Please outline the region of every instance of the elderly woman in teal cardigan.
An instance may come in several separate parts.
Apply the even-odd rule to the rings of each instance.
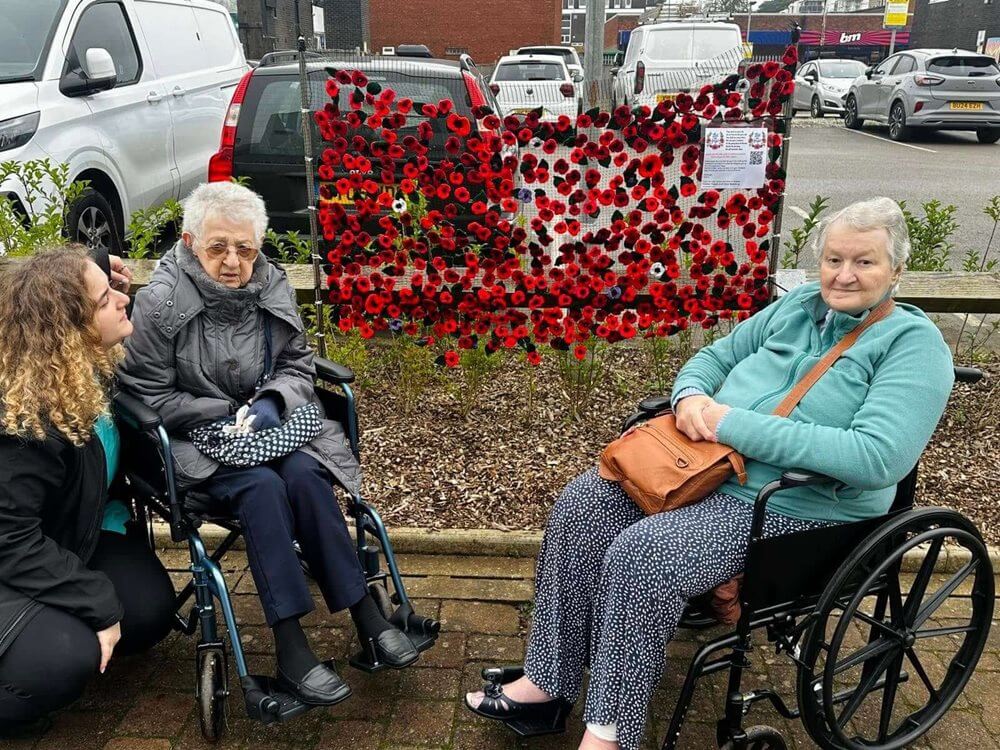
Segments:
[[[894,485],[913,468],[942,415],[954,378],[950,353],[937,328],[918,308],[898,303],[888,317],[872,325],[804,397],[788,418],[771,415],[786,394],[843,336],[863,322],[875,307],[895,292],[911,247],[900,207],[885,197],[850,205],[828,219],[817,238],[820,282],[802,285],[734,328],[731,334],[700,350],[680,371],[671,394],[679,428],[692,439],[725,442],[745,455],[748,479],[744,486],[730,480],[700,503],[646,518],[619,486],[589,471],[568,484],[551,511],[538,563],[534,619],[522,678],[466,695],[467,708],[490,719],[552,718],[556,726],[580,693],[584,671],[590,668],[581,749],[633,750],[641,745],[649,700],[662,674],[665,649],[689,600],[740,573],[745,563],[754,499],[762,486],[795,467],[830,476],[836,485],[802,487],[776,495],[768,505],[764,535],[773,536],[886,514],[893,500]]]

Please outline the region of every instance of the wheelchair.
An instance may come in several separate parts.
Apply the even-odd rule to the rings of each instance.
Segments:
[[[700,645],[688,667],[661,750],[677,749],[699,678],[728,670],[724,715],[716,724],[716,744],[724,750],[785,750],[788,745],[778,729],[763,725],[744,728],[744,719],[755,704],[767,700],[783,719],[801,719],[810,737],[823,750],[896,750],[907,747],[927,732],[955,702],[973,673],[987,641],[994,611],[994,572],[985,543],[974,523],[952,509],[913,507],[917,466],[898,484],[891,510],[884,516],[770,538],[762,538],[766,504],[777,493],[794,487],[836,483],[832,478],[804,471],[788,471],[761,489],[755,501],[747,560],[739,598],[741,610],[734,630]],[[796,707],[791,707],[773,688],[743,690],[744,673],[752,667],[753,634],[762,630],[777,653],[789,657],[797,672]],[[521,718],[505,722],[516,733],[527,738],[563,731],[567,710],[535,720]],[[700,630],[718,626],[708,609],[709,595],[690,601],[679,627]],[[624,424],[622,431],[670,408],[669,396],[646,398]],[[484,668],[482,676],[488,682],[503,684],[523,675],[522,667]],[[983,373],[971,368],[955,368],[957,382],[978,382]],[[903,567],[922,555],[907,591],[902,584]],[[935,579],[935,567],[947,559],[949,571]],[[955,613],[954,600],[968,602],[967,612]]]
[[[216,602],[221,609],[248,717],[266,724],[290,720],[314,707],[278,689],[270,677],[249,674],[229,591],[219,562],[242,534],[238,520],[195,490],[181,491],[176,484],[169,437],[157,413],[125,392],[115,394],[114,409],[121,433],[123,488],[140,522],[146,523],[152,545],[152,518],[158,517],[168,522],[173,543],[188,542],[192,579],[176,597],[176,628],[189,636],[197,630],[195,695],[203,738],[216,743],[225,732],[227,698],[229,694],[227,648],[218,628]],[[355,518],[357,552],[371,593],[386,619],[405,633],[419,653],[433,646],[441,629],[437,620],[416,615],[406,592],[385,527],[377,511],[356,494],[351,495],[349,514]],[[318,357],[315,361],[318,382],[316,392],[328,419],[338,420],[343,426],[355,457],[359,459],[357,412],[351,384],[355,377],[348,368]],[[350,659],[351,666],[371,674],[387,666],[379,661],[373,644],[369,643]],[[203,523],[219,525],[229,533],[210,553],[198,530]],[[193,604],[187,616],[182,610],[193,596]],[[300,562],[308,574],[308,566],[300,555]]]

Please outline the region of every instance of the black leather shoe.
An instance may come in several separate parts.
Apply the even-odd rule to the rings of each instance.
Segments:
[[[277,683],[282,690],[290,693],[304,703],[311,705],[333,705],[347,699],[351,694],[351,689],[328,663],[322,663],[312,668],[300,681],[292,680],[285,675],[279,667],[277,673]]]
[[[522,703],[514,700],[504,694],[503,685],[523,675],[523,669],[519,667],[486,668],[481,672],[486,682],[483,687],[484,697],[478,706],[472,706],[466,694],[464,701],[467,708],[474,713],[485,718],[501,721],[521,736],[529,737],[560,733],[565,731],[566,721],[574,705],[562,698],[556,698],[536,703]]]
[[[394,628],[382,632],[374,640],[374,646],[378,660],[393,668],[400,669],[405,668],[416,661],[419,654],[407,636],[400,630]]]

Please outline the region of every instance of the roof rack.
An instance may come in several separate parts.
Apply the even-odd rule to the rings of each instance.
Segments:
[[[258,62],[257,68],[297,61],[299,53],[297,50],[280,50],[267,53],[262,56]],[[306,50],[304,54],[306,59],[324,59],[324,55],[318,52]]]

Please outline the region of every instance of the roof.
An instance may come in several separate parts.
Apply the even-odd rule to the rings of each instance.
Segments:
[[[536,62],[564,64],[565,62],[562,57],[553,55],[531,54],[520,54],[518,55],[507,55],[502,57],[498,60],[497,65],[508,63],[515,63]]]
[[[955,48],[946,49],[942,48],[919,48],[915,49],[907,49],[905,51],[916,56],[927,57],[934,57],[944,55],[949,55],[956,54],[981,57],[989,57],[986,55],[973,51]]]
[[[460,71],[460,62],[452,60],[414,57],[387,56],[355,59],[326,59],[308,58],[307,63],[307,70],[311,72],[320,72],[329,67],[353,70],[420,70],[445,74],[453,74]],[[285,75],[298,72],[298,61],[294,61],[266,65],[255,69],[253,75]]]

